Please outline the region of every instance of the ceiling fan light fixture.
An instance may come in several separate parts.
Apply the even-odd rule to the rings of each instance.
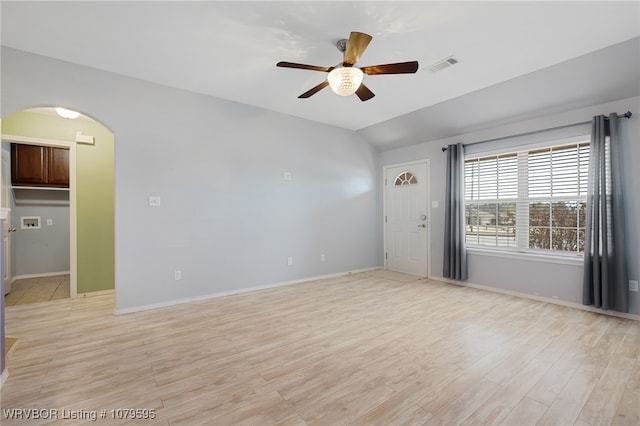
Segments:
[[[75,119],[79,117],[80,113],[75,111],[59,107],[56,107],[55,110],[57,114],[64,118],[69,119]]]
[[[356,91],[360,86],[363,80],[364,73],[361,69],[354,67],[337,67],[328,73],[328,81],[331,88],[337,95],[344,96],[348,96],[356,92]]]

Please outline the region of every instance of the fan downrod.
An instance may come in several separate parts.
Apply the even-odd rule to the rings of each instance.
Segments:
[[[341,39],[336,42],[336,46],[338,50],[342,53],[344,53],[346,50],[348,39]]]

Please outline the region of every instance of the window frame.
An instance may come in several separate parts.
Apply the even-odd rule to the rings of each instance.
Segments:
[[[468,251],[474,254],[505,257],[525,258],[556,263],[580,264],[584,256],[583,251],[575,251],[553,250],[551,236],[554,229],[573,229],[573,227],[553,226],[553,203],[566,202],[586,203],[587,199],[586,193],[582,193],[581,180],[577,180],[578,195],[550,196],[529,196],[529,178],[532,174],[529,165],[529,157],[535,151],[571,146],[575,146],[577,151],[578,169],[581,164],[581,157],[580,146],[587,146],[586,154],[587,172],[589,159],[590,145],[590,134],[581,134],[570,138],[553,138],[533,144],[513,145],[486,151],[477,150],[465,159],[465,166],[463,179],[465,184],[465,240]],[[500,158],[508,158],[515,154],[517,158],[517,197],[500,197],[499,193],[500,189],[496,180],[496,198],[482,198],[478,195],[483,190],[477,187],[475,199],[468,199],[469,193],[466,186],[468,182],[466,162],[470,160],[479,160],[493,157]],[[514,246],[498,245],[488,245],[469,241],[468,226],[467,218],[469,205],[485,205],[496,204],[496,235],[499,236],[499,227],[511,225],[499,225],[498,206],[509,203],[516,205],[516,217],[513,224],[515,235],[513,240]],[[529,233],[532,226],[529,219],[529,204],[538,202],[550,204],[549,232],[550,238],[549,249],[529,248]],[[580,205],[576,211],[576,243],[580,245],[580,232],[585,228],[580,226]],[[521,235],[526,230],[526,236]],[[479,235],[479,232],[470,236]],[[520,224],[524,221],[527,225]]]

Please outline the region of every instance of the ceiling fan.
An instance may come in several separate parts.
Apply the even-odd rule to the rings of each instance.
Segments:
[[[414,61],[379,65],[369,66],[359,68],[355,66],[372,39],[371,35],[359,32],[351,32],[348,40],[344,39],[338,41],[337,46],[340,51],[344,52],[343,62],[335,66],[325,67],[287,62],[279,62],[275,65],[280,67],[310,70],[328,73],[327,79],[299,96],[297,98],[308,98],[329,85],[337,95],[346,96],[355,93],[362,102],[372,98],[376,95],[362,82],[364,74],[370,75],[415,73],[418,68],[418,62]]]

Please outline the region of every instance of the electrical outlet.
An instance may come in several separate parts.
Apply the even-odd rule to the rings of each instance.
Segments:
[[[153,207],[157,207],[161,206],[161,197],[159,196],[149,196],[149,206]]]
[[[174,280],[179,281],[177,280],[181,280],[181,271],[179,270],[175,270],[174,273]]]
[[[287,171],[283,172],[283,179],[286,181],[291,181],[292,179],[292,173]]]
[[[629,291],[636,292],[640,291],[639,290],[639,282],[636,280],[630,280],[629,283]]]
[[[321,254],[320,256],[320,260],[321,262],[325,262],[326,258],[325,260],[325,254]]]
[[[49,226],[53,226],[53,220],[51,219],[47,219],[46,223],[48,227]]]
[[[287,260],[287,266],[292,266],[293,264],[293,257],[288,257]]]

